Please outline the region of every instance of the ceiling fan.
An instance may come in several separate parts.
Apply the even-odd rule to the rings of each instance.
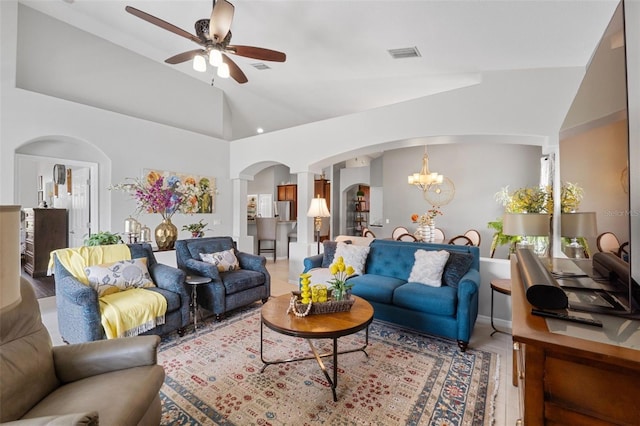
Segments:
[[[266,61],[282,62],[286,61],[286,54],[278,51],[252,46],[230,45],[232,34],[230,29],[234,13],[234,6],[226,0],[213,0],[213,10],[209,19],[201,19],[195,22],[196,36],[174,25],[131,6],[126,6],[126,11],[150,23],[188,39],[203,47],[201,48],[181,53],[164,60],[170,64],[177,64],[193,59],[194,70],[205,72],[207,56],[211,65],[218,68],[217,73],[219,77],[226,78],[230,76],[241,85],[249,80],[239,66],[226,54],[231,54]]]

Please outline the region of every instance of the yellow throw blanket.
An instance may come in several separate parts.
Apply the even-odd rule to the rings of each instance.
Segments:
[[[85,246],[74,248],[68,248],[55,250],[50,253],[50,258],[48,268],[48,274],[51,275],[54,271],[54,256],[57,256],[61,264],[75,277],[84,284],[89,285],[84,269],[88,266],[96,265],[131,259],[131,255],[129,247],[124,244],[114,244],[116,245],[96,246]]]
[[[134,336],[152,329],[158,325],[164,324],[167,305],[166,299],[161,295],[153,291],[137,288],[110,294],[100,298],[101,322],[108,339]]]
[[[101,322],[105,331],[107,338],[134,336],[152,329],[158,325],[164,324],[167,305],[166,299],[161,295],[155,292],[139,288],[135,288],[100,297]],[[131,259],[131,253],[129,247],[124,244],[103,246],[87,246],[55,250],[51,252],[49,264],[49,275],[54,271],[54,256],[57,256],[61,264],[75,277],[85,285],[90,285],[85,272],[85,267]]]

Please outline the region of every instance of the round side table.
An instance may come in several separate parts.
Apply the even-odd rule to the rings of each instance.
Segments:
[[[493,279],[490,284],[491,288],[491,326],[494,331],[491,334],[492,337],[496,332],[499,332],[509,334],[505,332],[497,329],[494,325],[494,293],[497,292],[506,295],[511,296],[511,279]]]
[[[212,281],[212,279],[208,277],[199,276],[191,275],[187,275],[185,279],[185,283],[190,285],[192,290],[191,293],[191,300],[192,313],[194,321],[194,331],[197,331],[197,315],[199,310],[197,302],[197,286],[199,285],[208,283]]]

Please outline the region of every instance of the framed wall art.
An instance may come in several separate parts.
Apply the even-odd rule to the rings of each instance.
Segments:
[[[163,186],[173,189],[175,192],[184,198],[180,208],[180,213],[195,214],[200,213],[205,214],[215,212],[215,202],[216,186],[215,177],[182,173],[153,169],[143,169],[143,178],[144,182],[151,184],[161,177],[163,178]]]

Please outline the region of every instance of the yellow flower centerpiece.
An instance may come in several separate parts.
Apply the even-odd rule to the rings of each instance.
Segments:
[[[333,277],[329,282],[331,285],[333,299],[337,301],[343,300],[347,294],[347,291],[353,287],[353,284],[348,284],[347,279],[356,272],[353,267],[345,264],[343,257],[339,256],[335,262],[330,267],[330,271]]]
[[[310,314],[324,314],[349,311],[355,302],[354,298],[348,296],[348,292],[354,285],[347,283],[347,279],[355,272],[354,268],[345,264],[343,257],[338,257],[334,263],[330,266],[330,271],[334,277],[327,283],[331,286],[327,288],[324,284],[311,284],[312,275],[308,273],[304,273],[300,275],[300,291],[293,291],[287,313],[292,313],[297,317],[304,317]]]

